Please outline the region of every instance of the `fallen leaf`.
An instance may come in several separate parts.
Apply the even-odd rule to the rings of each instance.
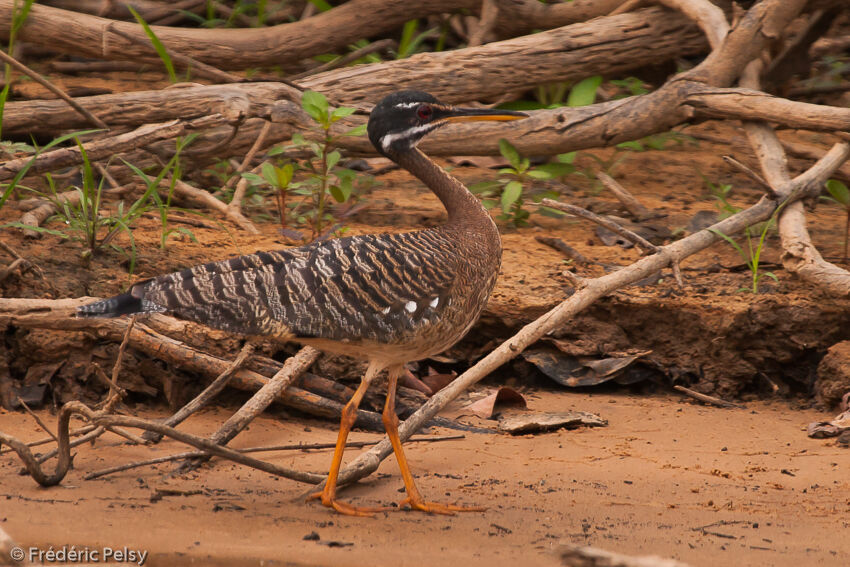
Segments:
[[[599,426],[607,426],[608,422],[597,415],[587,412],[571,411],[569,412],[513,412],[499,418],[499,429],[513,434],[546,431],[562,428],[576,428],[580,426],[594,427]]]
[[[809,437],[818,439],[839,436],[843,431],[850,430],[850,409],[838,415],[833,421],[812,422],[807,427],[807,433]]]
[[[496,391],[466,406],[464,409],[483,419],[491,419],[494,415],[497,404],[502,404],[503,406],[520,407],[524,408],[528,406],[523,396],[519,392],[508,387],[501,387]]]
[[[427,385],[433,392],[437,392],[452,382],[456,378],[457,374],[454,372],[446,374],[444,373],[437,373],[435,372],[421,378],[421,381]]]
[[[612,379],[616,379],[624,384],[632,383],[646,379],[647,374],[640,373],[622,380],[618,379],[623,370],[640,358],[653,351],[643,351],[624,356],[617,356],[586,361],[569,355],[559,350],[547,348],[524,351],[522,357],[533,364],[545,374],[560,384],[569,387],[591,386],[603,383]]]

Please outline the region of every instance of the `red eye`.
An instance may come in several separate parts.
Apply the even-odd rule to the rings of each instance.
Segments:
[[[422,120],[427,120],[431,118],[433,113],[433,110],[431,106],[422,104],[417,109],[417,116]]]

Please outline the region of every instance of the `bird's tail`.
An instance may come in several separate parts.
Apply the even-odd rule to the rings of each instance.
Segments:
[[[133,295],[132,291],[125,293],[89,304],[77,307],[77,317],[115,317],[128,314],[154,312],[164,312],[165,308],[148,300],[142,299]]]

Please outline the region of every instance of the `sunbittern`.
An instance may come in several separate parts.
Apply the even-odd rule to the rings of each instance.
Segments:
[[[425,92],[402,91],[387,96],[374,107],[368,123],[369,138],[378,151],[415,175],[435,193],[447,210],[449,220],[440,227],[406,233],[366,235],[327,240],[292,249],[258,253],[202,265],[140,282],[123,294],[78,308],[80,316],[105,316],[164,311],[223,330],[246,335],[261,335],[296,341],[330,352],[368,359],[368,368],[358,388],[343,410],[338,439],[327,481],[322,491],[312,496],[343,514],[368,515],[376,510],[356,507],[336,500],[337,480],[347,436],[356,418],[357,409],[372,380],[385,368],[389,375],[383,421],[397,459],[408,495],[402,503],[426,512],[447,513],[471,509],[425,501],[417,490],[399,439],[395,402],[397,381],[406,363],[441,352],[464,336],[479,316],[495,284],[501,259],[501,240],[495,223],[479,201],[457,180],[424,155],[415,145],[427,134],[450,122],[480,120],[514,120],[527,116],[518,112],[473,108],[457,108],[441,103]]]

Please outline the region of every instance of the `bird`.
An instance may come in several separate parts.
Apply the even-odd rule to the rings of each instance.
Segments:
[[[407,363],[440,353],[460,340],[476,322],[496,282],[502,255],[500,234],[494,220],[478,199],[462,184],[417,148],[419,141],[428,134],[452,122],[517,120],[529,116],[521,112],[484,108],[462,108],[442,103],[429,93],[407,89],[386,95],[373,107],[366,130],[376,150],[418,178],[440,199],[449,219],[440,226],[408,232],[361,235],[325,240],[294,248],[250,254],[200,265],[138,282],[122,294],[77,308],[79,317],[113,317],[126,314],[164,312],[238,335],[271,337],[315,347],[326,352],[364,359],[369,363],[358,387],[343,409],[338,436],[328,476],[322,490],[309,496],[342,514],[366,517],[386,508],[357,507],[337,499],[337,481],[347,437],[355,421],[358,407],[374,378],[387,371],[387,394],[382,419],[398,463],[408,496],[397,507],[441,514],[485,509],[426,501],[418,491],[399,437],[395,402],[397,382]]]

